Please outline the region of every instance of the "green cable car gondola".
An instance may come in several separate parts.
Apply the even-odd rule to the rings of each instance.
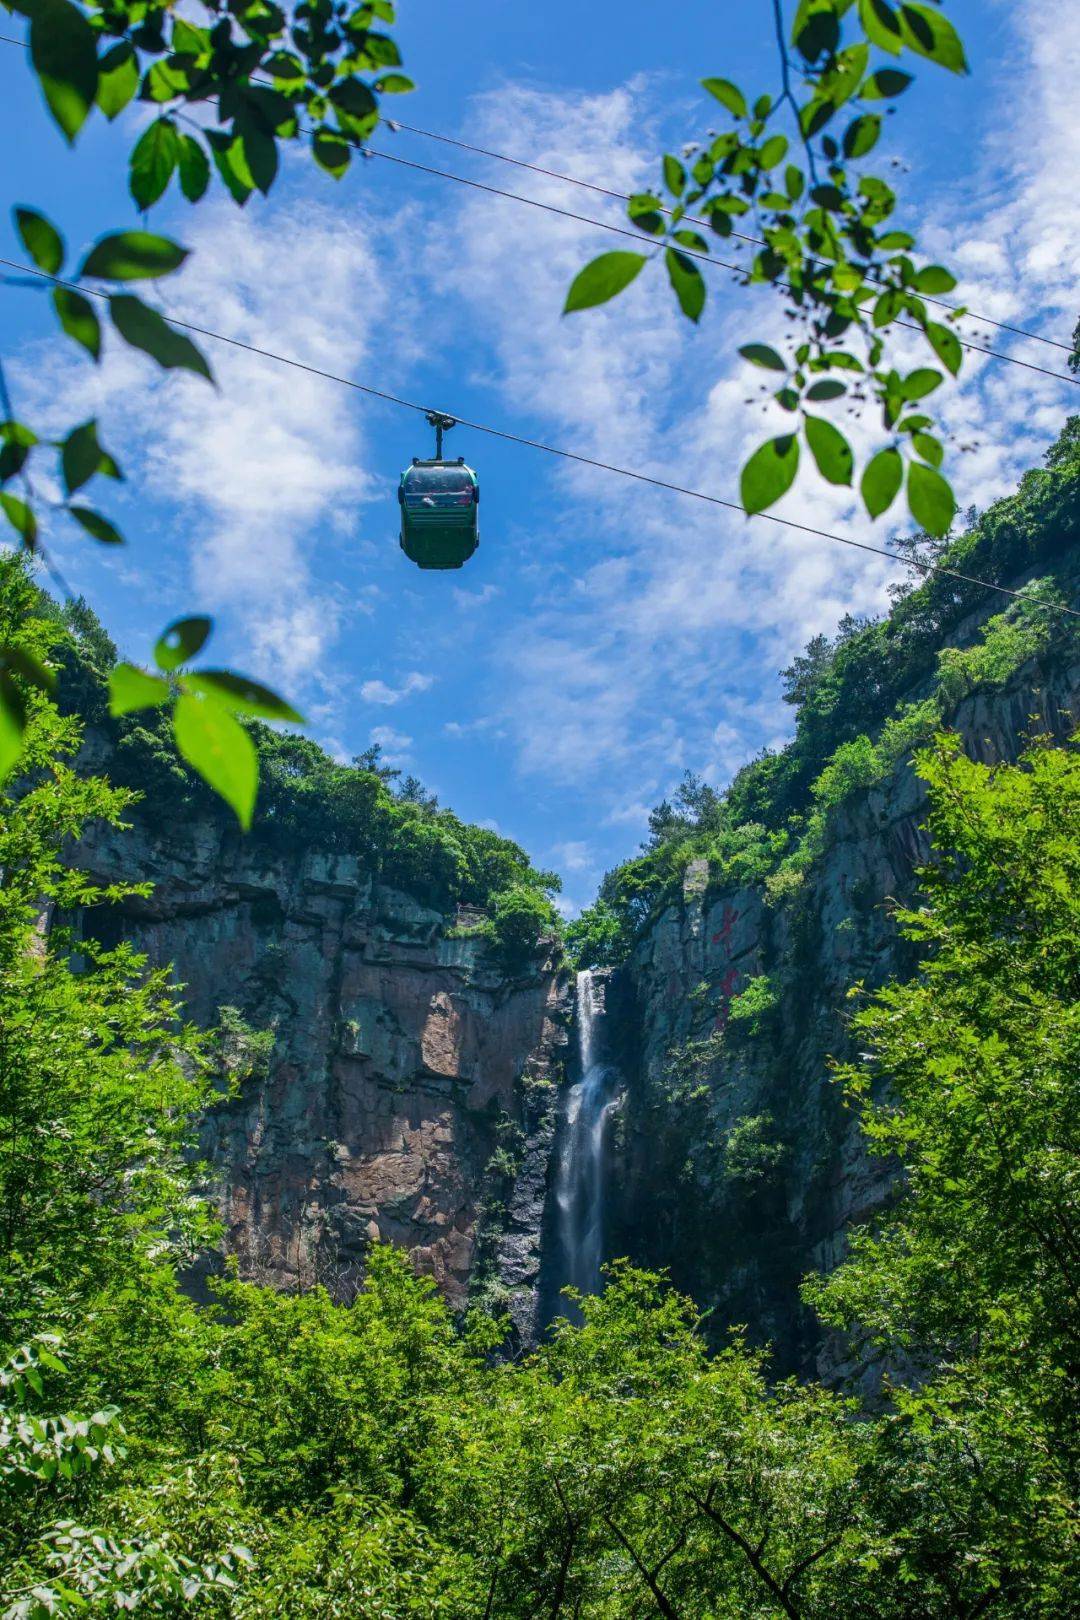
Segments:
[[[476,473],[460,458],[452,462],[442,458],[442,434],[455,424],[454,419],[432,412],[427,419],[436,430],[436,452],[433,460],[414,459],[401,475],[398,495],[401,513],[400,546],[421,569],[458,569],[473,555],[479,543],[478,522],[479,483]]]

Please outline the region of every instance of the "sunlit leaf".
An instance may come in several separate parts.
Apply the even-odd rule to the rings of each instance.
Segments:
[[[692,321],[697,322],[704,307],[706,296],[705,283],[698,266],[682,252],[674,248],[667,248],[664,257],[670,281],[675,292],[682,312]]]
[[[912,82],[913,76],[901,70],[892,68],[883,68],[868,77],[864,82],[859,93],[861,98],[866,100],[889,99],[901,94]]]
[[[350,147],[344,139],[331,131],[323,129],[316,131],[313,137],[313,154],[317,163],[335,178],[340,178],[347,170],[351,156]]]
[[[11,773],[21,756],[26,722],[26,708],[25,701],[10,674],[6,671],[0,671],[0,781],[5,780]]]
[[[831,421],[808,414],[805,419],[805,431],[808,444],[820,473],[832,484],[851,485],[854,462],[852,448],[843,434]]]
[[[227,709],[212,699],[185,693],[178,698],[174,711],[174,733],[178,749],[184,758],[231,807],[245,831],[251,825],[258,785],[258,758],[251,737]]]
[[[33,549],[36,543],[38,528],[34,512],[24,500],[7,492],[0,492],[0,506],[12,526],[29,549]]]
[[[681,196],[686,186],[687,175],[684,166],[671,153],[664,156],[662,165],[664,182],[670,192],[677,197]]]
[[[96,95],[97,105],[109,121],[115,119],[131,101],[138,89],[139,79],[138,61],[133,46],[125,40],[116,44],[104,53],[99,62],[99,77]]]
[[[943,446],[937,438],[924,432],[915,432],[912,437],[912,444],[917,453],[926,461],[936,468],[940,468],[944,454]]]
[[[8,642],[0,646],[0,667],[6,668],[17,674],[25,681],[47,694],[55,692],[57,685],[57,674],[46,665],[32,652],[26,647]]]
[[[914,281],[915,290],[921,294],[932,295],[947,293],[957,286],[956,278],[945,267],[938,265],[931,265],[923,268],[917,272]]]
[[[101,327],[97,314],[87,298],[72,289],[57,286],[51,293],[52,302],[62,328],[66,334],[85,348],[96,361],[101,357]]]
[[[908,0],[899,6],[899,19],[904,41],[910,49],[954,73],[966,73],[968,68],[961,40],[954,26],[949,19],[933,7]]]
[[[72,142],[82,126],[94,102],[98,83],[97,34],[91,27],[84,13],[68,0],[35,0],[23,8],[30,16],[30,52],[33,65],[52,115],[68,141]]]
[[[170,274],[181,266],[189,253],[170,239],[141,230],[108,234],[92,248],[80,267],[79,276],[107,280],[130,280],[155,278]]]
[[[169,683],[161,677],[146,672],[128,663],[119,663],[110,671],[109,684],[109,711],[115,718],[143,708],[164,704],[170,696]]]
[[[173,121],[168,118],[159,118],[148,126],[135,144],[130,157],[129,184],[131,194],[140,211],[150,207],[164,194],[181,156],[181,138]]]
[[[113,458],[103,450],[98,439],[96,420],[90,420],[72,430],[63,442],[61,448],[61,464],[67,495],[73,494],[98,472],[120,479],[119,469]]]
[[[859,17],[868,41],[895,55],[899,55],[903,48],[904,40],[899,18],[887,0],[858,0]]]
[[[799,462],[799,441],[795,434],[787,434],[762,444],[750,457],[741,472],[740,489],[743,508],[751,515],[762,511],[776,502],[791,486],[797,473]]]
[[[901,395],[905,400],[912,402],[925,397],[937,388],[943,380],[941,373],[931,368],[918,368],[903,379],[900,388]]]
[[[185,688],[216,699],[234,712],[270,719],[302,723],[303,717],[285,700],[268,688],[249,678],[224,670],[201,670],[184,676]]]
[[[208,616],[194,615],[173,622],[163,633],[154,646],[154,658],[159,668],[170,673],[199,652],[211,633],[214,621]]]
[[[882,450],[873,457],[864,469],[860,483],[860,487],[863,499],[871,518],[876,518],[891,505],[901,486],[903,479],[903,461],[899,452],[891,447]]]
[[[956,500],[950,485],[938,471],[919,462],[909,464],[907,484],[908,502],[912,515],[923,530],[936,537],[942,537],[949,532],[956,510]]]
[[[645,255],[617,250],[602,254],[585,266],[574,279],[568,292],[563,314],[602,304],[625,289],[638,275],[646,262]]]
[[[381,76],[374,81],[374,88],[379,92],[385,94],[399,94],[411,92],[415,89],[415,84],[410,78],[403,74],[397,73],[388,73]]]
[[[37,266],[48,274],[55,275],[62,269],[65,256],[64,242],[60,234],[47,218],[37,211],[17,206],[14,213],[20,237]]]
[[[109,299],[109,308],[113,323],[126,342],[150,355],[164,369],[183,369],[193,371],[213,383],[213,376],[207,361],[195,344],[183,334],[173,329],[160,314],[132,295],[118,293]]]
[[[850,159],[858,159],[870,152],[877,143],[881,132],[882,122],[881,116],[877,114],[866,114],[854,121],[845,131],[842,144],[844,155]]]
[[[747,104],[743,92],[734,84],[723,78],[710,77],[702,80],[702,86],[733,114],[737,118],[745,117],[747,111]]]
[[[938,356],[949,371],[955,376],[961,368],[963,357],[960,341],[951,329],[939,323],[928,322],[925,329],[927,337]]]

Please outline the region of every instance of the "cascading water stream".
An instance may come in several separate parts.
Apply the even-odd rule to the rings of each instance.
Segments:
[[[587,970],[578,973],[576,987],[576,1020],[580,1079],[569,1089],[561,1143],[556,1166],[555,1193],[563,1286],[569,1285],[586,1294],[600,1292],[603,1251],[603,1205],[606,1128],[615,1102],[616,1070],[598,1055],[596,1000],[592,974]]]

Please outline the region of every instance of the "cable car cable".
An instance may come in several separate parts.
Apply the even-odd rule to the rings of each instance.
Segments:
[[[399,129],[526,170],[623,202],[629,201],[629,195],[591,182],[537,165],[439,133],[413,126],[397,118],[386,117],[382,120],[392,131]],[[965,313],[970,320],[1059,349],[1068,354],[1075,353],[1074,346],[994,319],[966,308]],[[965,342],[964,346],[1032,369],[1041,370],[1024,362],[988,349],[981,349],[976,345]],[[958,307],[938,297],[921,294],[923,301],[954,313]],[[732,230],[732,236],[749,244],[767,246],[763,239]],[[499,191],[495,193],[544,208],[549,206],[512,193]],[[13,37],[0,34],[0,41],[26,50],[26,42]],[[708,222],[697,216],[686,215],[688,222],[710,229]],[[409,161],[367,148],[369,155],[380,156],[403,163]],[[274,81],[262,75],[252,75],[256,81],[272,85]],[[586,221],[604,229],[620,229],[594,220]],[[462,183],[480,185],[446,173],[443,177],[458,180]],[[623,231],[637,241],[645,240],[639,233]],[[729,266],[741,274],[745,274],[745,267]],[[669,214],[673,211],[660,203],[660,211]],[[432,174],[443,174],[443,171],[429,170]],[[912,323],[897,322],[906,327]],[[580,220],[584,216],[569,215]],[[1048,371],[1047,375],[1061,376]],[[724,261],[714,260],[720,265]],[[482,189],[497,190],[489,187]],[[423,165],[412,165],[419,168]]]
[[[648,245],[649,238],[629,228],[606,222],[479,181],[364,145],[360,149],[366,156],[380,159],[477,190],[567,218],[631,239],[640,246]],[[957,341],[962,348],[1039,373],[1074,386],[1080,386],[1080,377],[1070,377],[1011,355],[990,349],[957,336]],[[731,271],[740,276],[747,276],[747,267],[721,260],[712,255],[680,245],[678,251],[688,257]],[[923,329],[915,322],[897,319],[892,324],[920,333]],[[790,288],[790,284],[778,278],[771,285]]]
[[[455,138],[408,124],[396,117],[385,117],[382,121],[392,130],[400,129],[487,158],[496,160],[624,203],[630,200],[629,194],[616,190]],[[965,313],[969,319],[1057,348],[1068,354],[1074,353],[1074,346],[991,318],[966,308]],[[960,307],[938,297],[920,294],[923,301],[953,312]],[[768,246],[764,239],[732,229],[731,236],[752,245]],[[686,222],[709,228],[709,222],[699,216],[685,215]],[[669,214],[674,211],[661,203],[658,211]]]
[[[780,526],[874,554],[929,577],[940,575],[1014,598],[1020,598],[1080,619],[1080,610],[955,570],[944,565],[922,563],[874,545],[767,512],[752,515]],[[748,517],[740,503],[631,469],[469,419],[454,413],[457,424],[499,439],[695,499]],[[244,341],[168,315],[170,325],[262,357],[427,416],[431,407]],[[56,285],[71,288],[107,301],[109,293],[77,284],[0,256],[0,265]]]

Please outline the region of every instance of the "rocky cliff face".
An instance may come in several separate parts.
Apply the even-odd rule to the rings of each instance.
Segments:
[[[835,1265],[851,1224],[867,1218],[889,1196],[891,1173],[863,1151],[857,1128],[830,1079],[829,1060],[851,1055],[845,1019],[846,991],[859,980],[872,987],[911,968],[910,948],[898,939],[890,914],[889,897],[910,900],[915,890],[914,869],[926,859],[923,786],[905,762],[882,788],[856,795],[834,813],[827,850],[795,903],[771,906],[762,888],[716,889],[703,861],[688,868],[682,897],[654,921],[622,972],[621,1062],[627,1081],[616,1137],[606,1248],[610,1254],[630,1253],[639,1264],[669,1267],[673,1280],[704,1308],[715,1307],[716,1324],[748,1323],[753,1338],[773,1340],[781,1368],[859,1375],[837,1343],[820,1344],[819,1329],[798,1304],[798,1280],[808,1269]],[[1030,662],[1001,690],[972,692],[952,721],[973,756],[985,761],[1014,758],[1032,733],[1067,736],[1080,720],[1080,664]],[[731,1019],[732,1001],[752,978],[766,973],[776,1001],[751,1018]]]
[[[82,925],[108,944],[127,937],[157,965],[172,963],[193,1020],[219,1029],[224,1067],[243,1075],[237,1094],[204,1122],[203,1147],[213,1167],[229,1250],[239,1257],[243,1275],[283,1285],[320,1281],[347,1297],[362,1278],[367,1247],[381,1238],[403,1246],[458,1307],[473,1287],[498,1282],[523,1334],[533,1333],[547,1149],[569,1013],[567,979],[554,954],[515,977],[494,968],[468,927],[476,917],[446,917],[402,893],[373,884],[351,856],[307,849],[280,855],[209,822],[92,834],[78,850],[79,861],[101,878],[150,881],[151,897],[85,914]]]

